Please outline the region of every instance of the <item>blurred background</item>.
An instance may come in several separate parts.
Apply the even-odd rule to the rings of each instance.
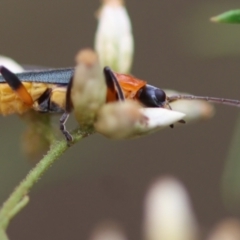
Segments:
[[[114,220],[121,224],[130,239],[138,239],[142,237],[143,204],[146,191],[155,178],[165,175],[172,175],[179,179],[187,188],[201,229],[205,232],[222,218],[228,216],[240,216],[240,204],[226,203],[223,198],[222,186],[230,149],[239,113],[239,109],[216,105],[216,116],[211,120],[172,129],[167,129],[146,137],[130,141],[111,141],[97,134],[85,139],[67,151],[42,178],[30,194],[30,203],[11,223],[8,232],[11,239],[87,239],[91,234],[92,229],[103,220]],[[182,1],[164,0],[140,1],[132,0],[125,2],[132,22],[135,45],[135,52],[132,73],[138,77],[162,88],[167,88],[199,95],[206,95],[240,99],[240,70],[240,26],[214,24],[209,21],[210,17],[231,9],[240,8],[238,0],[204,0],[198,1],[186,0]],[[97,21],[94,14],[99,7],[99,1],[82,1],[76,0],[60,1],[53,0],[49,1],[1,0],[0,7],[0,54],[8,56],[23,64],[53,67],[66,67],[74,65],[74,59],[78,50],[85,47],[93,47]],[[0,141],[0,200],[2,203],[35,164],[26,159],[21,149],[21,137],[26,127],[18,116],[0,117],[1,136]],[[58,127],[58,118],[54,118],[54,125]],[[74,128],[74,122],[69,128]]]

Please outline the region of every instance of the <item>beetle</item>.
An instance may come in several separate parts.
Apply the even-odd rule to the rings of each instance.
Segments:
[[[0,112],[2,115],[6,115],[14,113],[18,113],[20,114],[32,108],[36,111],[50,113],[63,113],[66,109],[70,111],[70,106],[69,99],[66,101],[67,89],[71,89],[71,82],[74,72],[74,68],[53,69],[41,71],[34,71],[15,74],[3,66],[1,66],[0,69],[1,76],[0,77]],[[147,84],[146,81],[141,80],[130,75],[124,74],[114,73],[108,66],[103,69],[108,89],[106,98],[106,102],[109,102],[119,100],[124,100],[125,98],[137,100],[147,107],[163,107],[166,99],[166,95],[163,90]]]
[[[64,113],[60,119],[60,128],[68,141],[72,141],[72,137],[66,129],[65,124],[70,113],[73,109],[70,97],[74,72],[74,68],[51,69],[49,70],[25,72],[17,74],[15,74],[3,66],[0,66],[0,72],[3,76],[0,76],[0,114],[5,115],[16,113],[21,114],[28,110],[33,109],[38,112],[47,113]],[[107,87],[106,102],[119,101],[124,101],[125,98],[135,100],[139,102],[145,107],[154,107],[167,108],[171,109],[170,103],[181,99],[194,100],[201,100],[240,107],[240,101],[231,99],[189,95],[179,95],[167,96],[163,90],[154,86],[147,84],[147,82],[126,74],[114,73],[109,67],[105,67],[103,70]],[[184,123],[183,119],[181,122]]]

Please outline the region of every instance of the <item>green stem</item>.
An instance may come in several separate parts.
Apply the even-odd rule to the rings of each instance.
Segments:
[[[25,195],[27,196],[24,196],[22,200],[17,204],[16,205],[9,214],[8,217],[9,215],[9,221],[6,221],[7,225],[8,225],[8,222],[16,215],[28,204],[29,200],[29,196]],[[2,226],[5,228],[8,226],[4,226]]]
[[[5,231],[2,229],[0,229],[0,240],[9,240],[8,236],[7,236]]]
[[[20,184],[13,192],[3,205],[0,211],[0,229],[6,229],[12,217],[17,213],[27,204],[28,200],[26,197],[29,191],[33,186],[40,178],[53,163],[70,147],[67,144],[66,140],[61,140],[63,141],[58,141],[53,144],[48,152],[36,166],[30,171],[26,177]],[[80,132],[79,133],[77,129],[73,134],[74,141],[73,144],[93,133],[93,129],[85,132]]]

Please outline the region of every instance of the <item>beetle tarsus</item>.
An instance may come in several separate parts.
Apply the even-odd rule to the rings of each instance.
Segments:
[[[73,138],[72,136],[66,128],[66,123],[69,116],[69,113],[66,112],[61,116],[60,121],[60,129],[63,134],[65,137],[67,141],[68,145],[71,145],[72,141],[73,143]]]

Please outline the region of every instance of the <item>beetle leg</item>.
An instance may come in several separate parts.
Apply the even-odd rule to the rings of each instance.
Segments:
[[[184,124],[187,122],[184,120],[180,120],[177,122]]]
[[[184,124],[187,122],[184,120],[180,120],[177,122]],[[174,124],[168,125],[170,126],[170,128],[174,128]]]
[[[69,131],[68,131],[66,127],[66,123],[69,117],[69,115],[72,110],[73,106],[72,107],[71,97],[71,93],[73,81],[73,77],[72,76],[67,87],[66,98],[66,107],[65,111],[61,117],[60,120],[60,129],[63,134],[65,137],[68,143],[69,146],[72,141],[73,141],[73,138]]]
[[[16,75],[9,70],[3,66],[0,66],[0,73],[1,73],[3,77],[11,88],[19,97],[26,105],[31,106],[33,105],[33,100],[31,96],[28,92],[24,85],[23,84]]]
[[[184,120],[180,120],[177,122],[184,124],[187,122]],[[169,109],[172,110],[171,106],[170,105],[168,101],[167,104],[166,104]],[[174,128],[174,124],[168,125],[170,126],[170,128]]]
[[[63,134],[65,137],[69,145],[73,140],[73,137],[72,136],[66,128],[66,123],[68,119],[69,115],[70,114],[66,112],[61,116],[60,121],[60,129]]]

